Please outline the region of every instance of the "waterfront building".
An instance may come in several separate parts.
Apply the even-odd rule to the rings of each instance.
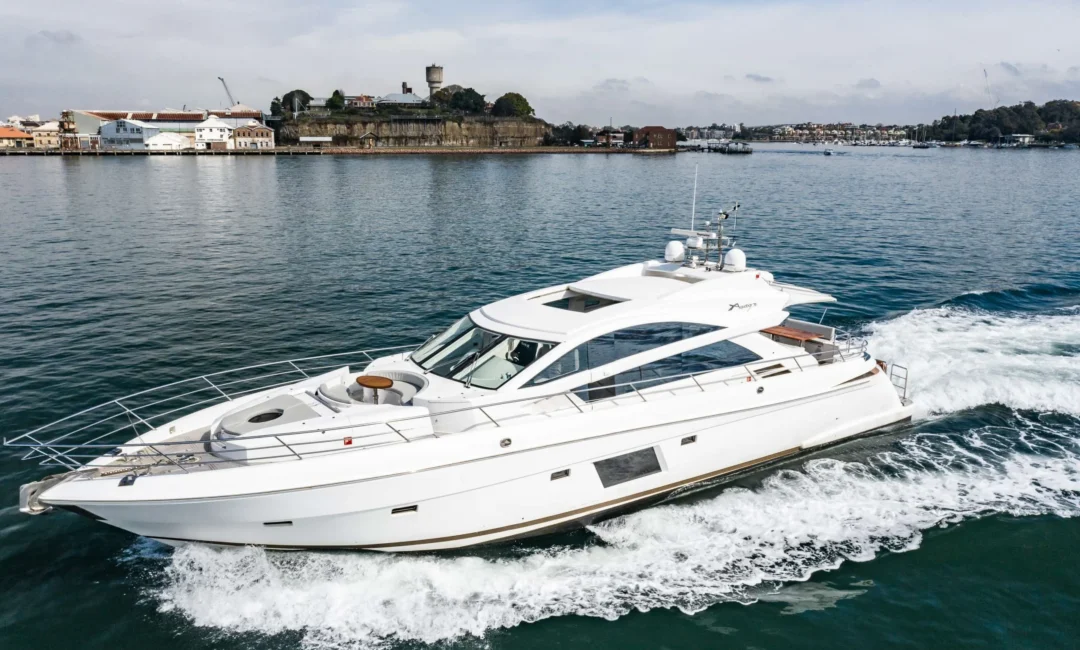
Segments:
[[[146,149],[153,151],[178,151],[193,148],[193,143],[188,137],[179,133],[171,132],[162,132],[151,137],[146,140]]]
[[[50,121],[44,123],[40,126],[33,129],[31,133],[35,149],[56,149],[60,147],[60,140],[59,136],[60,128],[58,121]]]
[[[376,104],[379,106],[390,106],[419,107],[425,104],[425,100],[409,91],[408,93],[391,93],[377,100]]]
[[[26,133],[31,133],[33,129],[43,124],[40,116],[35,114],[25,117],[17,115],[9,116],[5,122],[0,122],[0,125],[7,126],[20,130]]]
[[[374,96],[366,95],[346,95],[344,98],[345,106],[348,108],[369,109],[376,107],[376,99]]]
[[[274,130],[256,121],[253,120],[242,126],[237,127],[233,132],[233,137],[235,141],[235,148],[240,149],[273,149],[275,145]]]
[[[677,136],[675,131],[661,126],[646,126],[637,130],[634,134],[633,143],[639,147],[657,149],[675,149],[676,146]]]
[[[96,146],[96,141],[103,125],[116,120],[136,120],[154,127],[160,132],[176,132],[186,136],[194,143],[196,126],[213,117],[222,121],[234,128],[244,125],[253,120],[262,123],[264,119],[263,113],[257,109],[241,104],[236,104],[228,109],[218,110],[185,110],[165,109],[160,111],[99,110],[73,109],[65,111],[63,121],[67,127],[62,129],[62,138],[70,138],[73,145],[63,144],[64,148],[90,149]]]
[[[124,150],[146,150],[146,140],[156,135],[160,132],[159,128],[141,121],[132,119],[120,119],[104,123],[100,128],[100,146],[107,149]]]
[[[620,130],[605,130],[596,134],[596,142],[598,146],[619,147],[625,145],[625,133]]]
[[[300,145],[315,148],[321,148],[332,145],[333,141],[332,137],[328,136],[300,136],[298,140]]]
[[[194,127],[195,137],[195,148],[201,150],[231,150],[235,148],[235,142],[232,136],[235,127],[227,123],[218,117],[212,116]]]
[[[32,148],[34,140],[32,136],[16,128],[8,126],[0,126],[0,148]]]

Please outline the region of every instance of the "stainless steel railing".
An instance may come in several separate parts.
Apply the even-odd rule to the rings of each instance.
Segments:
[[[264,390],[291,384],[311,376],[309,373],[341,367],[343,362],[315,366],[311,363],[331,359],[344,360],[357,359],[365,366],[375,358],[371,354],[406,351],[416,348],[415,344],[321,355],[259,364],[205,374],[143,390],[90,407],[36,428],[12,439],[4,439],[4,446],[30,448],[21,459],[46,458],[45,464],[57,464],[74,470],[83,464],[72,460],[75,456],[63,450],[69,448],[87,448],[129,430],[138,436],[158,428],[153,422],[169,416],[180,417],[195,410]],[[78,444],[65,442],[82,433]],[[109,449],[119,445],[103,443]],[[70,424],[69,428],[61,430],[61,425]],[[149,411],[167,405],[163,410]],[[147,430],[139,430],[139,423]]]
[[[117,459],[107,464],[94,463],[93,469],[124,470],[188,471],[217,465],[236,466],[236,460],[211,454],[192,454],[192,440],[142,442],[142,436],[168,423],[160,421],[167,416],[180,417],[208,406],[256,392],[294,383],[310,376],[309,372],[342,367],[341,363],[313,366],[306,363],[320,360],[362,357],[365,367],[373,358],[370,353],[402,351],[416,347],[408,345],[272,362],[208,374],[147,389],[85,409],[4,442],[4,446],[28,449],[22,458],[74,470],[87,468],[89,463],[108,455]],[[775,375],[806,371],[806,357],[814,359],[812,366],[845,361],[866,355],[866,342],[839,331],[834,346],[817,353],[804,352],[780,358],[764,359],[738,366],[715,367],[697,371],[605,385],[601,389],[617,393],[594,401],[580,397],[590,389],[581,387],[563,392],[529,396],[374,422],[357,423],[270,434],[246,435],[241,438],[245,443],[259,441],[257,462],[295,460],[394,444],[404,444],[413,439],[406,435],[408,422],[447,420],[448,416],[470,414],[479,416],[465,430],[487,427],[501,428],[510,420],[568,412],[580,413],[623,404],[627,398],[648,402],[651,396],[674,390],[707,390],[719,385],[761,381]],[[566,406],[533,412],[514,409],[508,414],[498,413],[505,407],[531,402],[539,404],[548,400],[566,400]],[[175,389],[179,392],[135,405],[132,401]],[[87,424],[80,419],[103,413],[106,408],[114,411]],[[704,375],[727,369],[738,374],[709,377]],[[298,437],[318,433],[324,435],[317,440],[303,440]],[[437,436],[460,431],[436,431],[432,426],[430,435]],[[111,442],[119,435],[134,442]],[[251,371],[260,371],[255,376],[233,377]],[[793,363],[781,370],[773,368],[788,361]],[[148,409],[170,405],[158,413]],[[60,426],[69,422],[73,428],[60,430]],[[689,378],[690,382],[680,386],[673,384]]]

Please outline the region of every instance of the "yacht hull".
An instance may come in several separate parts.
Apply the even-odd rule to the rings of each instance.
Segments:
[[[426,551],[469,547],[537,535],[573,527],[647,505],[687,488],[849,439],[911,418],[911,407],[899,399],[884,372],[872,371],[824,390],[769,402],[756,383],[746,385],[744,407],[721,412],[715,394],[680,399],[681,420],[650,421],[650,403],[580,416],[573,432],[560,431],[560,419],[455,434],[414,443],[432,445],[433,457],[447,460],[420,470],[394,472],[393,447],[275,465],[304,465],[312,479],[306,486],[275,489],[271,464],[258,477],[227,469],[267,488],[242,494],[206,494],[176,498],[177,490],[155,491],[141,497],[132,487],[185,477],[140,477],[134,486],[115,487],[115,480],[87,494],[77,481],[52,487],[41,496],[42,503],[79,512],[130,532],[172,544],[254,545],[278,549],[359,549],[385,551]],[[656,465],[635,478],[604,487],[596,462],[652,448]],[[771,392],[792,394],[797,377],[761,381]],[[472,451],[456,455],[454,446],[468,445]],[[355,479],[348,479],[348,464],[354,464]]]

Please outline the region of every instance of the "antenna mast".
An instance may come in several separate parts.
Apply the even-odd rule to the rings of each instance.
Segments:
[[[696,192],[698,177],[698,166],[696,163],[695,168],[694,184],[693,189],[692,207],[691,230],[694,230],[696,210]]]

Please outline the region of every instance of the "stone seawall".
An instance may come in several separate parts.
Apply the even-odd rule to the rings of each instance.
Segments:
[[[279,144],[299,144],[299,137],[331,137],[334,147],[381,148],[424,147],[475,147],[479,148],[534,147],[542,144],[551,127],[543,120],[481,117],[447,118],[443,119],[398,117],[390,118],[368,118],[348,116],[344,118],[305,118],[284,123],[279,134]]]
[[[528,147],[502,147],[498,148],[466,147],[410,147],[382,148],[326,147],[316,150],[327,155],[462,155],[482,154],[511,155],[536,154],[585,154],[618,155],[651,155],[674,154],[676,150],[646,149],[614,149],[594,147],[539,146]]]

